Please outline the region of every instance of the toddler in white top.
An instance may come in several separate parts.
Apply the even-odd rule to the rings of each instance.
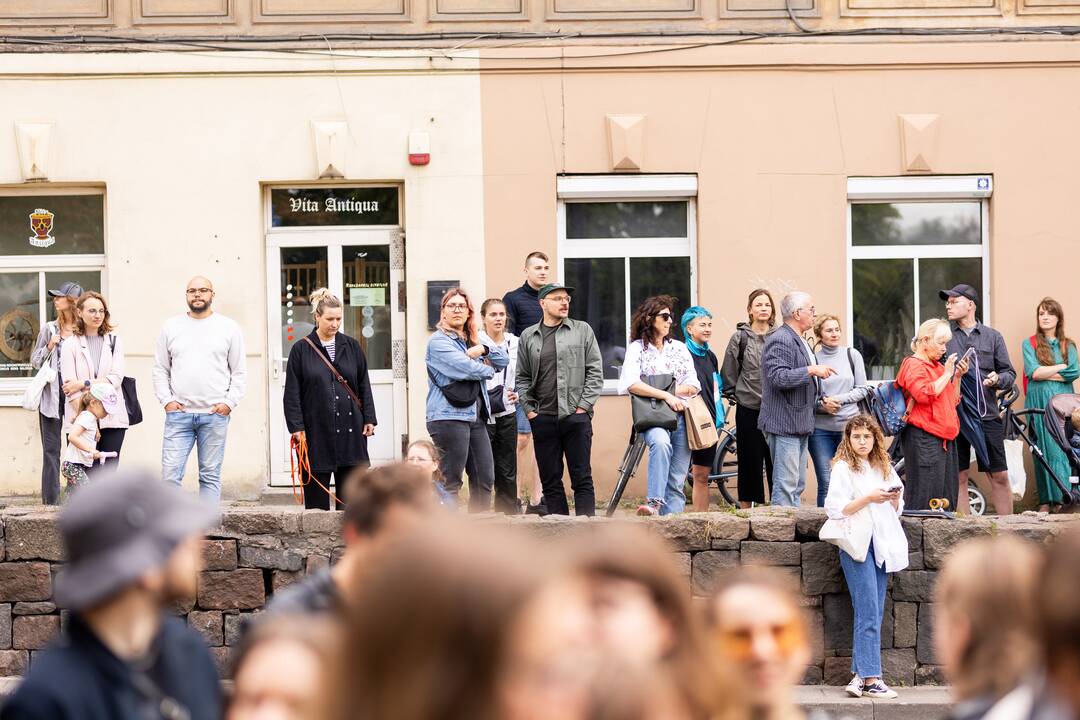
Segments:
[[[100,436],[99,421],[111,413],[116,412],[119,406],[116,390],[110,383],[94,383],[89,392],[85,393],[79,398],[76,416],[70,428],[67,445],[61,466],[61,473],[66,481],[63,501],[67,500],[72,492],[88,481],[86,469],[92,467],[95,460],[103,459],[112,453],[103,453],[95,448]]]

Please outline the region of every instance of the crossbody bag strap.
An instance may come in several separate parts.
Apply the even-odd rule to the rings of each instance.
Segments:
[[[321,361],[325,364],[332,374],[345,389],[356,404],[359,409],[363,410],[363,404],[357,395],[348,384],[345,379],[329,360],[316,346],[311,340],[309,336],[305,336],[304,339],[313,349]]]

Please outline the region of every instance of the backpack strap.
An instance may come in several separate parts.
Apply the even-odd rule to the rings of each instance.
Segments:
[[[855,377],[855,365],[852,352],[854,351],[851,347],[847,347],[847,356],[852,374],[853,378]]]
[[[737,359],[739,375],[741,376],[743,370],[744,358],[748,340],[747,335],[745,331],[740,330],[738,354]]]
[[[1029,378],[1025,371],[1022,375],[1022,382],[1024,394],[1027,394]],[[1028,340],[1033,350],[1037,351],[1037,339],[1036,335],[1032,335]],[[1068,348],[1066,347],[1064,351],[1066,355],[1065,359],[1068,360],[1067,356]]]

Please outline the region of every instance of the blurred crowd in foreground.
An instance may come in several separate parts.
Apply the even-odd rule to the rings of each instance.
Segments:
[[[24,682],[0,712],[0,719],[333,720],[776,720],[805,717],[792,698],[810,659],[808,632],[797,590],[789,576],[754,566],[734,569],[710,599],[691,602],[687,584],[664,545],[638,524],[582,521],[578,530],[556,539],[538,538],[502,523],[446,516],[435,509],[428,476],[413,466],[391,464],[354,475],[342,527],[346,551],[336,565],[284,590],[249,625],[233,665],[234,686],[225,694],[201,636],[166,611],[176,599],[193,593],[201,561],[201,536],[218,521],[210,507],[149,475],[120,473],[77,492],[59,521],[70,561],[56,580],[56,601],[72,613],[64,635],[34,661]],[[1077,717],[1080,701],[1080,537],[1073,533],[1044,548],[1007,536],[975,539],[958,546],[938,578],[934,625],[936,649],[956,696],[956,720],[1060,720]]]

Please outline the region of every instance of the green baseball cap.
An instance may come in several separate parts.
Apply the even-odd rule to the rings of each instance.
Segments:
[[[552,292],[559,290],[563,290],[572,295],[575,289],[564,285],[560,283],[550,283],[542,286],[538,291],[538,298],[543,299]]]

